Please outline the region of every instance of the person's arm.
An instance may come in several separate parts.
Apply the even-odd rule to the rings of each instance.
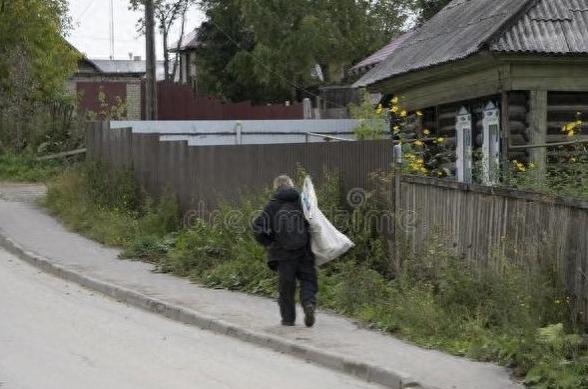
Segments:
[[[273,210],[273,205],[271,201],[265,208],[259,216],[254,220],[252,224],[252,228],[256,241],[266,247],[271,245],[273,241],[273,235],[271,222],[272,218]]]

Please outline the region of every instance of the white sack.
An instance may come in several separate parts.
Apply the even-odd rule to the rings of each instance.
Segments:
[[[329,262],[341,256],[354,246],[353,242],[346,236],[335,228],[325,216],[319,208],[317,198],[311,178],[307,176],[304,181],[301,197],[302,206],[305,217],[310,226],[311,242],[311,249],[315,256],[317,265],[321,265]]]

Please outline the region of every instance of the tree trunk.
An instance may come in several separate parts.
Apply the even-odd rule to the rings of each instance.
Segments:
[[[186,14],[188,9],[188,5],[187,3],[183,10],[182,14],[181,31],[179,40],[176,48],[175,59],[174,66],[173,64],[172,79],[175,81],[180,60],[180,53],[179,51],[183,43],[183,39],[185,31],[186,18]]]
[[[145,1],[146,51],[146,97],[145,101],[146,105],[146,120],[157,120],[157,96],[155,48],[154,37],[154,15],[153,0],[147,0]]]
[[[164,29],[163,34],[163,41],[164,61],[164,67],[165,81],[169,81],[170,76],[169,67],[169,61],[168,40],[168,35],[169,31]]]

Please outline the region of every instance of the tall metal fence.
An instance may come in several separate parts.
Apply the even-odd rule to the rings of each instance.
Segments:
[[[87,130],[88,157],[117,167],[132,166],[140,183],[153,195],[157,196],[168,187],[177,195],[184,210],[205,206],[207,210],[212,209],[221,201],[236,201],[245,193],[260,190],[270,185],[274,177],[283,173],[294,174],[300,166],[316,178],[322,177],[325,170],[339,175],[343,186],[347,190],[357,187],[371,187],[369,173],[390,168],[392,160],[392,141],[384,141],[311,143],[189,146],[187,141],[160,141],[159,133],[135,133],[129,128],[110,129],[107,123],[96,123]]]

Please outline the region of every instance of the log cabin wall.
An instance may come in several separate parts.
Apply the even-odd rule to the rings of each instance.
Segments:
[[[510,145],[516,146],[529,145],[531,140],[529,129],[529,91],[512,91],[507,94],[508,102],[507,114],[508,120],[507,137]],[[508,160],[516,160],[526,164],[530,163],[530,158],[528,150],[521,149],[517,150],[508,150]]]

